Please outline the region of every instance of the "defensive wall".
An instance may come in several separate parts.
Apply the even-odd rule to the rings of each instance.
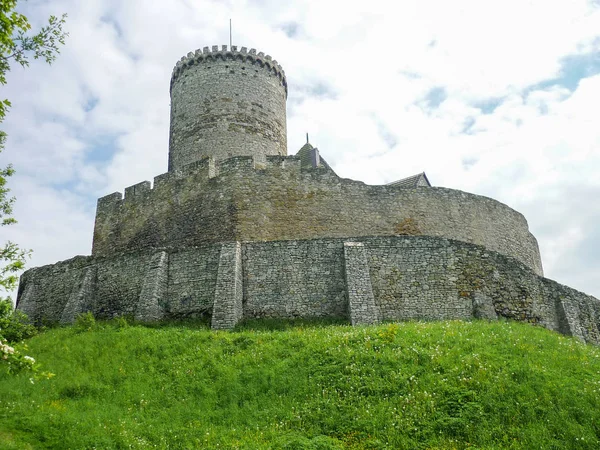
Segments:
[[[182,58],[175,67],[171,79],[171,115],[169,161],[169,171],[176,170],[203,157],[210,156],[218,160],[241,155],[287,155],[286,114],[287,84],[285,74],[281,66],[268,55],[254,49],[248,50],[243,46],[239,51],[235,45],[230,48],[224,45],[220,50],[218,46],[206,47]]]
[[[243,243],[228,242],[181,249],[153,249],[104,257],[84,256],[26,271],[20,282],[18,308],[38,322],[71,322],[80,312],[91,311],[98,319],[129,315],[142,321],[210,315],[213,328],[230,328],[244,318],[284,318],[313,317],[344,318],[354,324],[362,324],[414,319],[435,320],[482,318],[493,320],[504,318],[530,322],[596,344],[600,343],[600,300],[540,276],[520,261],[478,245],[431,236],[369,236],[350,239],[336,238]]]
[[[506,318],[529,322],[600,345],[600,300],[544,278],[538,245],[523,215],[493,199],[450,189],[430,187],[424,174],[389,185],[373,186],[339,177],[308,142],[295,156],[287,156],[286,135],[287,80],[281,66],[268,55],[241,47],[213,46],[189,54],[176,64],[171,79],[171,122],[168,172],[133,186],[98,199],[92,254],[29,270],[22,274],[16,306],[36,322],[72,323],[78,314],[89,311],[103,320],[124,315],[143,321],[208,316],[214,329],[231,329],[244,318],[341,318],[358,325],[387,321],[485,318],[491,320]]]
[[[218,161],[208,157],[186,166],[179,171],[165,173],[154,178],[154,185],[146,181],[125,189],[125,197],[117,192],[98,200],[92,255],[106,256],[125,251],[138,251],[150,248],[176,249],[226,241],[246,242],[337,237],[341,238],[377,235],[414,234],[441,237],[476,244],[518,260],[539,275],[543,274],[537,241],[529,231],[527,222],[523,215],[494,199],[445,188],[423,187],[411,189],[387,185],[371,186],[358,181],[340,178],[332,170],[325,168],[302,168],[298,157],[251,157],[247,156]],[[404,229],[407,222],[412,226],[408,232]]]

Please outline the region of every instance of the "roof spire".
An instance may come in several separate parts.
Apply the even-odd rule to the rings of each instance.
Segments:
[[[306,136],[306,142],[308,145],[309,141],[309,135],[307,131]]]

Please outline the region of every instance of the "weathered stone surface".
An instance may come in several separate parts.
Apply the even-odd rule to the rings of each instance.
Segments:
[[[260,54],[224,50],[213,47],[213,52],[188,56],[182,64],[175,67],[171,82],[171,114],[169,171],[175,171],[188,164],[207,156],[220,160],[243,155],[287,155],[286,115],[287,83],[283,71],[279,65]]]
[[[476,291],[473,295],[473,317],[480,319],[497,320],[498,316],[494,308],[493,299],[484,294]]]
[[[169,279],[166,309],[167,317],[174,319],[185,318],[195,318],[209,316],[212,311],[219,264],[221,244],[190,248],[169,254]]]
[[[214,302],[211,325],[213,329],[232,329],[243,318],[243,308],[242,304],[243,294],[242,267],[241,246],[239,242],[222,244],[221,248],[218,271],[215,289]]]
[[[343,258],[343,248],[340,241],[333,240],[257,242],[243,244],[244,288],[244,316],[255,318],[303,318],[346,317],[348,310],[345,289]]]
[[[357,242],[344,242],[344,251],[345,273],[346,291],[348,302],[349,317],[352,325],[362,325],[375,324],[379,322],[380,317],[373,293],[367,260],[367,255],[363,243]]]
[[[507,206],[489,198],[450,189],[426,187],[408,189],[394,186],[369,186],[361,182],[340,178],[331,171],[324,169],[301,169],[301,159],[293,157],[265,157],[263,168],[257,168],[253,157],[239,157],[214,163],[215,177],[209,175],[210,160],[202,160],[181,173],[163,177],[155,188],[123,201],[115,194],[99,199],[94,233],[93,254],[99,256],[154,247],[180,248],[236,240],[241,242],[363,236],[368,235],[394,235],[399,225],[410,219],[421,234],[455,239],[484,246],[492,250],[518,259],[539,274],[543,274],[537,241],[529,231],[525,217]]]
[[[95,289],[96,273],[96,266],[90,266],[82,271],[82,278],[79,283],[71,293],[61,315],[60,322],[63,323],[73,323],[78,315],[91,310],[93,305],[93,297]]]
[[[17,301],[17,308],[27,314],[31,320],[40,323],[47,321],[59,322],[73,291],[77,291],[85,275],[86,269],[96,262],[94,258],[78,256],[74,258],[51,265],[44,266],[28,270],[21,276]]]
[[[168,254],[164,251],[160,251],[153,256],[147,269],[144,279],[135,315],[135,319],[139,321],[145,322],[160,321],[164,316],[164,307],[166,303],[166,297],[168,285]]]
[[[18,309],[32,319],[38,314],[39,310],[45,306],[43,303],[41,305],[37,305],[36,302],[35,292],[36,288],[34,283],[32,282],[27,283],[25,289],[20,289],[25,285],[22,277],[21,279],[18,300]]]
[[[515,259],[479,246],[459,241],[427,236],[371,236],[351,239],[359,245],[349,246],[345,238],[214,244],[171,252],[162,259],[168,280],[163,309],[165,318],[211,315],[215,328],[230,328],[242,318],[266,318],[324,317],[343,318],[358,323],[422,319],[505,318],[529,322],[600,345],[600,300],[537,275],[528,267]],[[21,284],[18,308],[28,311],[34,320],[60,320],[67,302],[57,302],[57,293],[68,299],[90,267],[95,267],[97,272],[93,311],[96,316],[107,318],[133,313],[148,279],[148,267],[155,267],[157,251],[103,257],[76,258],[50,266],[31,269],[24,274]]]

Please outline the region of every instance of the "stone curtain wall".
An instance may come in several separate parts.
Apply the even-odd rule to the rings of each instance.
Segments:
[[[221,242],[235,239],[235,212],[232,208],[231,191],[222,177],[209,178],[211,169],[209,161],[205,160],[187,166],[186,171],[178,173],[167,173],[154,178],[154,187],[150,190],[150,183],[146,182],[146,188],[133,190],[127,187],[124,200],[119,192],[99,199],[97,207],[92,252],[94,256],[114,255],[123,252],[163,247],[180,248],[199,246],[209,242]]]
[[[249,243],[244,245],[243,259],[244,275],[244,313],[245,317],[264,318],[335,317],[346,317],[348,308],[345,293],[343,258],[343,248],[339,240],[314,240],[312,241],[281,241],[261,243]]]
[[[169,268],[169,277],[167,297],[164,299],[165,303],[166,315],[171,318],[190,318],[207,316],[212,312],[220,255],[220,245],[207,245],[207,246],[175,252],[170,255]]]
[[[456,248],[447,245],[450,241],[437,239],[393,238],[389,239],[379,238],[364,242],[368,249],[368,261],[374,294],[378,304],[381,316],[385,320],[402,320],[467,319],[473,316],[473,308],[470,294],[462,296],[458,288],[459,273],[464,266],[457,261]]]
[[[145,273],[153,254],[145,252],[121,255],[108,259],[79,256],[65,261],[28,270],[23,274],[20,284],[17,306],[27,314],[33,321],[70,322],[76,314],[86,311],[92,311],[97,318],[108,319],[118,315],[135,315]]]
[[[76,294],[78,288],[85,275],[86,269],[94,265],[96,261],[91,257],[78,256],[71,259],[54,264],[27,270],[21,277],[19,287],[17,302],[17,308],[27,314],[32,321],[39,322],[45,319],[52,321],[60,321],[68,301],[72,294]],[[88,309],[93,300],[93,299],[85,299],[89,302]]]
[[[374,292],[384,320],[424,319],[428,320],[481,318],[494,319],[502,317],[542,324],[553,330],[559,330],[558,310],[553,295],[544,296],[542,289],[542,279],[524,265],[513,259],[488,250],[480,246],[468,245],[457,241],[425,237],[363,238],[364,245],[368,248],[370,272]]]
[[[91,311],[100,319],[128,314],[143,320],[174,317],[212,315],[215,328],[229,328],[241,318],[262,318],[329,317],[346,318],[355,324],[374,323],[378,321],[422,319],[426,320],[483,318],[494,320],[502,317],[532,323],[600,345],[600,300],[539,276],[519,261],[479,246],[452,240],[424,236],[376,237],[345,239],[325,239],[237,244],[230,242],[168,253],[160,250],[104,258],[78,257],[53,265],[28,270],[22,277],[17,306],[37,321],[70,321],[76,312]],[[161,282],[160,272],[167,273],[167,283]]]
[[[98,256],[155,247],[182,248],[226,241],[263,241],[403,234],[408,229],[402,225],[411,222],[410,233],[448,238],[485,246],[489,249],[518,259],[541,276],[543,272],[537,242],[529,231],[527,222],[521,214],[493,199],[450,189],[425,187],[411,189],[389,186],[370,186],[361,182],[340,178],[327,168],[301,169],[299,157],[267,157],[263,160],[246,157],[235,157],[219,163],[206,159],[187,166],[180,172],[163,174],[155,178],[153,190],[147,181],[126,189],[124,201],[118,192],[98,200],[92,255]]]
[[[235,46],[228,50],[226,45],[220,50],[214,45],[211,52],[207,47],[183,58],[175,67],[171,83],[171,117],[169,163],[169,171],[178,170],[187,164],[208,156],[221,160],[234,156],[247,155],[287,155],[286,111],[287,85],[283,71],[277,62],[272,60],[270,56],[242,47],[239,52]]]
[[[527,222],[523,215],[499,202],[489,198],[451,189],[428,187],[410,189],[390,186],[370,186],[358,181],[340,178],[327,170],[274,170],[250,171],[241,178],[230,177],[236,214],[236,234],[238,240],[250,241],[336,237],[352,237],[370,235],[392,235],[402,231],[400,226],[410,219],[419,234],[454,239],[485,246],[489,249],[518,259],[542,276],[543,272],[537,241],[529,231]]]

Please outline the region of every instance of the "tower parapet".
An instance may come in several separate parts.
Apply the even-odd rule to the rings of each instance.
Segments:
[[[169,162],[169,171],[173,171],[205,157],[211,157],[218,161],[237,156],[259,156],[287,155],[286,114],[287,84],[284,71],[279,64],[268,55],[252,49],[223,46],[219,49],[218,45],[189,53],[176,64],[171,79],[171,116]]]

